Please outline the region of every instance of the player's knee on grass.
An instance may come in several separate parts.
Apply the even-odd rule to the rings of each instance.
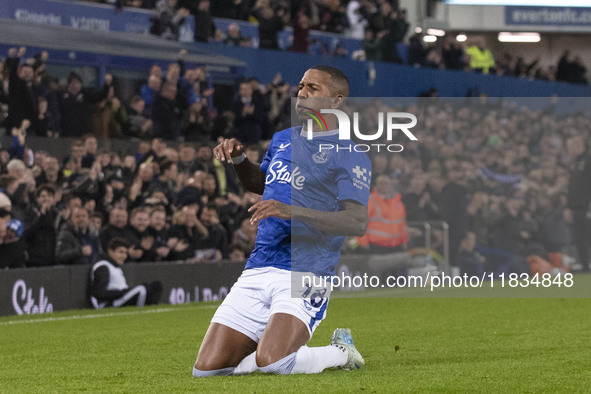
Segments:
[[[214,370],[201,370],[197,369],[194,365],[192,376],[193,374],[193,377],[199,377],[220,376],[228,376],[233,374],[235,369],[233,367]]]
[[[195,364],[194,363],[194,368],[201,371],[213,371],[231,367],[233,367],[229,365],[224,365],[225,363],[220,362],[220,360],[212,358],[210,359],[198,358]]]
[[[265,367],[270,365],[280,360],[286,356],[284,355],[279,355],[279,356],[268,351],[265,351],[265,349],[257,349],[256,358],[256,362],[257,366],[261,367]]]
[[[220,354],[206,355],[204,356],[200,354],[197,359],[194,365],[194,368],[201,371],[213,371],[225,369],[230,368],[234,368],[238,365],[240,361],[235,358],[226,356],[226,357],[220,355]]]
[[[295,364],[296,360],[296,354],[295,352],[279,360],[269,364],[261,365],[258,360],[258,354],[257,357],[257,363],[259,371],[266,373],[272,373],[285,375],[286,374],[290,374]]]

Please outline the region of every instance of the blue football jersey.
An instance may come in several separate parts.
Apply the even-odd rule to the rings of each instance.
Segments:
[[[283,203],[328,212],[341,210],[341,201],[354,200],[367,207],[370,190],[371,164],[366,153],[354,151],[354,142],[338,140],[338,131],[319,132],[313,133],[313,139],[309,140],[300,126],[275,133],[260,167],[266,175],[263,200],[274,199]],[[302,272],[312,272],[318,275],[334,275],[340,256],[340,249],[346,237],[332,235],[299,220],[286,220],[270,217],[259,222],[255,248],[247,262],[245,269],[259,267],[271,267]]]

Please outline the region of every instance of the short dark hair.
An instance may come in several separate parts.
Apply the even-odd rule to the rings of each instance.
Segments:
[[[145,100],[139,95],[136,95],[132,96],[131,101],[130,99],[130,104],[134,104]]]
[[[178,164],[174,161],[170,160],[165,160],[161,165],[161,172],[163,172],[170,169],[172,166]]]
[[[161,88],[161,91],[164,91],[165,89],[172,88],[177,89],[177,85],[175,83],[168,81],[163,84]]]
[[[37,190],[37,195],[38,197],[41,193],[41,192],[45,191],[49,194],[54,196],[56,192],[55,187],[50,184],[44,184],[40,186],[39,186]]]
[[[75,199],[80,199],[82,202],[82,197],[79,195],[75,193],[70,191],[63,194],[61,199],[62,205],[67,206],[71,201]]]
[[[332,81],[336,82],[336,84],[343,88],[343,92],[345,96],[348,96],[350,83],[346,75],[339,69],[332,66],[324,65],[317,65],[309,68],[313,70],[318,70],[326,73],[330,75]]]
[[[131,212],[129,216],[132,218],[135,216],[140,213],[150,213],[150,209],[148,207],[144,206],[140,206],[135,208],[131,211]]]
[[[155,205],[152,209],[150,213],[150,216],[157,212],[164,212],[166,215],[166,210],[164,206],[162,205]]]
[[[102,222],[103,220],[104,222],[104,216],[101,212],[97,211],[95,211],[90,214],[90,218],[100,218]]]
[[[113,250],[113,251],[120,247],[130,248],[131,244],[131,243],[125,239],[117,237],[114,237],[109,241],[108,246],[108,250]]]
[[[179,150],[183,148],[190,148],[194,150],[196,150],[195,145],[193,143],[187,142],[182,142],[179,146]]]
[[[203,148],[207,148],[210,151],[212,151],[212,146],[207,143],[202,143],[204,144],[200,144],[195,148],[197,152],[198,151]]]

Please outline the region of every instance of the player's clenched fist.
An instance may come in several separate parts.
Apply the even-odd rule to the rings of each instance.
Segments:
[[[223,139],[220,144],[215,147],[213,151],[216,159],[221,161],[231,163],[233,157],[237,157],[243,154],[245,149],[243,145],[237,139],[234,138],[230,139]]]

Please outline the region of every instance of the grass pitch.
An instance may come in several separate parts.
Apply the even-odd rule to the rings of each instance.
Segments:
[[[365,358],[367,367],[358,371],[329,370],[317,375],[270,376],[257,373],[248,376],[193,379],[191,373],[197,351],[217,303],[208,303],[142,308],[126,308],[97,311],[73,311],[43,315],[0,318],[0,392],[189,392],[409,392],[588,392],[591,386],[591,299],[492,299],[340,298],[331,299],[327,317],[317,330],[309,346],[327,345],[335,327],[351,327],[358,348]],[[591,275],[578,275],[575,280],[591,292]]]

